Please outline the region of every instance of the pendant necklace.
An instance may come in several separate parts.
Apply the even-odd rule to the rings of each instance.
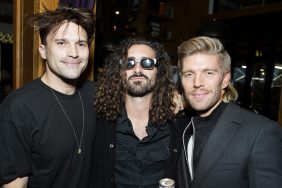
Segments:
[[[70,126],[71,126],[73,132],[78,148],[77,154],[81,154],[82,150],[81,147],[83,136],[84,130],[85,118],[84,111],[84,107],[81,95],[79,89],[77,89],[79,96],[81,104],[82,110],[82,128],[80,141],[78,141],[77,135],[72,122],[67,113],[63,107],[57,96],[54,91],[51,87],[49,87],[52,93],[55,98],[61,109],[68,121]]]

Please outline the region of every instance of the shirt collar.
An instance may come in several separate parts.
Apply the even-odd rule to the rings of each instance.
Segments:
[[[211,114],[205,117],[196,116],[192,119],[202,121],[206,121],[217,118],[220,113],[226,108],[227,104],[228,103],[226,103],[222,101],[223,102],[220,102],[218,106],[211,112]]]
[[[121,124],[125,121],[130,121],[128,117],[127,112],[125,107],[124,105],[121,109],[119,116],[117,120],[117,125],[120,124]],[[168,123],[160,124],[154,124],[149,122],[147,128],[148,129],[152,129],[150,128],[151,126],[153,130],[154,129],[158,128],[156,129],[162,130],[162,131],[166,129],[165,125]]]

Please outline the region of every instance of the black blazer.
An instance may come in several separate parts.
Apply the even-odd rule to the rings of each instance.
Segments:
[[[278,188],[282,187],[282,130],[277,123],[240,107],[234,103],[229,103],[225,110],[221,114],[219,119],[209,137],[207,143],[202,152],[194,174],[194,178],[190,187],[193,188]],[[179,185],[180,188],[188,188],[181,185]]]

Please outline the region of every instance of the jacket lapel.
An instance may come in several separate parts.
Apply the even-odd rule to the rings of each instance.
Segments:
[[[203,150],[201,155],[197,166],[192,184],[192,187],[199,187],[202,182],[209,172],[218,161],[226,148],[227,148],[232,139],[241,123],[240,110],[239,106],[232,104],[234,103],[229,103],[225,110],[222,112],[221,116],[216,124],[213,131],[211,132],[208,140],[206,145]]]

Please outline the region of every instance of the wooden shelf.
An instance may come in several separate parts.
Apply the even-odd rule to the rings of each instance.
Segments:
[[[262,14],[277,12],[282,11],[282,2],[277,2],[279,3],[265,4],[259,5],[241,8],[241,9],[229,11],[225,11],[213,14],[207,16],[202,18],[202,21],[222,20],[227,19],[231,19],[240,17],[251,16],[255,15]]]

